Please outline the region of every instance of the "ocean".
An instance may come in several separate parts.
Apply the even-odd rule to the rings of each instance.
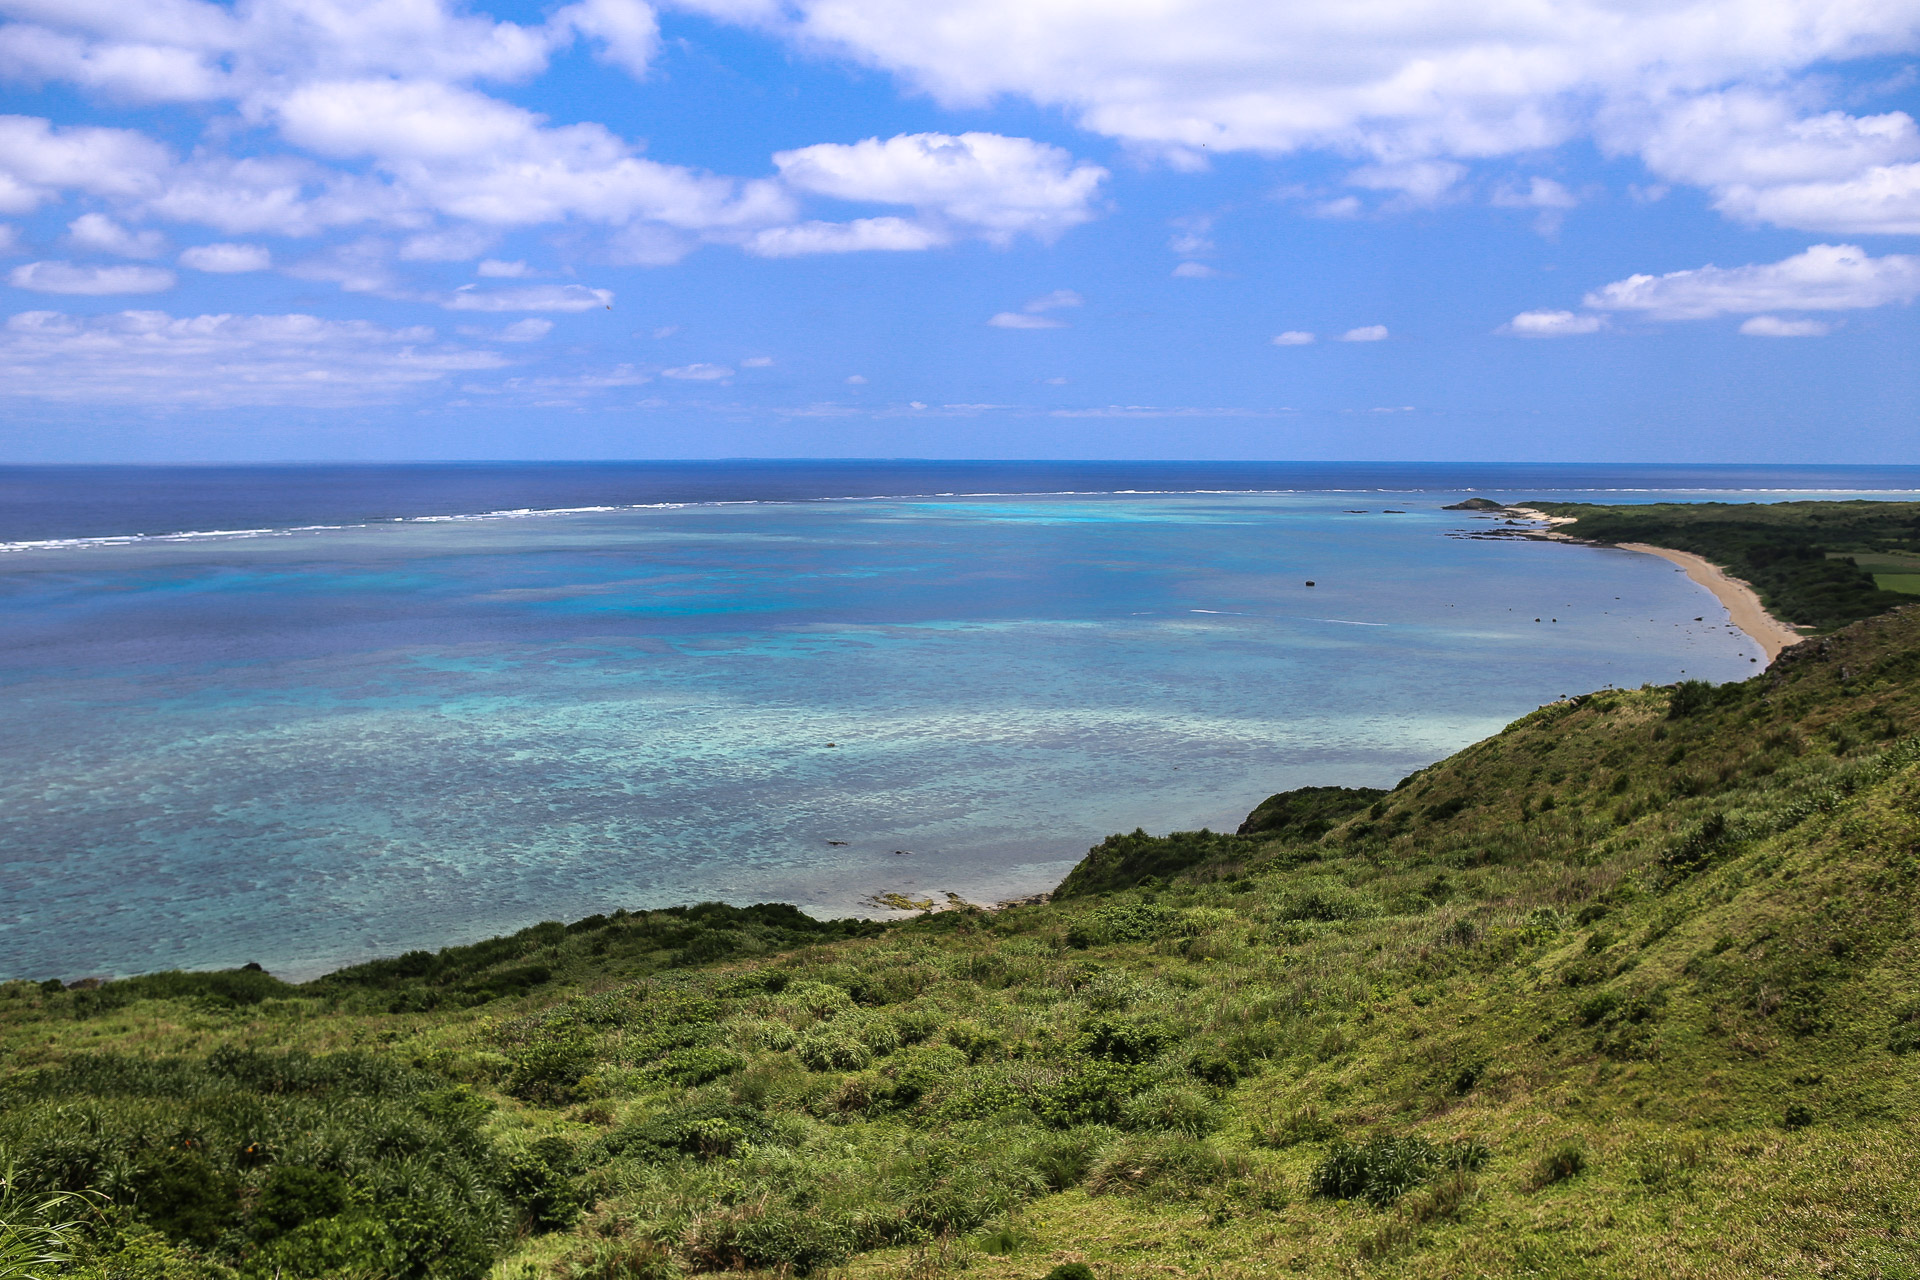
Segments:
[[[1920,489],[1920,469],[1117,463],[938,463],[885,461],[262,467],[0,467],[0,977],[100,976],[257,962],[294,979],[373,956],[474,940],[546,919],[703,900],[794,902],[819,915],[867,913],[877,892],[989,902],[1047,889],[1102,836],[1118,830],[1228,829],[1270,792],[1307,784],[1386,785],[1557,697],[1609,685],[1748,677],[1761,654],[1707,594],[1663,561],[1638,553],[1467,537],[1488,522],[1441,507],[1470,495],[1619,501],[1892,494]]]

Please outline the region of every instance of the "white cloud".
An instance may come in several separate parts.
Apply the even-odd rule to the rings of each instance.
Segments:
[[[1175,255],[1186,256],[1203,255],[1212,252],[1215,247],[1210,235],[1214,219],[1206,215],[1189,215],[1170,220],[1170,225],[1176,229],[1169,240],[1169,248]]]
[[[22,252],[18,230],[14,225],[0,223],[0,255],[12,255]]]
[[[94,212],[81,215],[69,223],[67,241],[80,250],[133,258],[157,257],[164,247],[164,238],[158,231],[148,230],[135,233],[102,214]]]
[[[1492,203],[1499,207],[1551,210],[1566,210],[1577,206],[1579,200],[1559,182],[1540,176],[1532,176],[1525,187],[1507,185],[1497,190],[1492,197]]]
[[[251,244],[225,243],[214,243],[188,248],[182,252],[179,259],[181,265],[204,272],[227,274],[243,273],[264,270],[271,266],[271,254],[265,247]]]
[[[762,368],[772,366],[775,362],[772,357],[764,356],[757,356],[744,359],[740,362],[742,368]]]
[[[850,145],[827,143],[775,154],[773,158],[784,180],[795,189],[844,200],[913,206],[924,221],[955,227],[1000,244],[1024,234],[1046,240],[1095,216],[1090,206],[1108,172],[1092,164],[1077,164],[1066,150],[1029,139],[976,132],[959,135],[928,133],[869,139]]]
[[[539,311],[576,312],[611,306],[613,291],[577,285],[542,285],[493,290],[480,290],[469,284],[457,290],[443,301],[442,305],[450,310],[491,312],[512,311]]]
[[[400,245],[397,256],[406,261],[448,262],[470,261],[490,249],[498,239],[498,233],[492,229],[470,226],[454,226],[439,228],[407,237]]]
[[[1365,166],[1350,173],[1347,178],[1351,184],[1369,189],[1398,192],[1411,203],[1426,205],[1441,202],[1467,174],[1466,166],[1453,161],[1423,160]]]
[[[847,385],[858,386],[866,385],[870,380],[863,375],[856,374],[848,376],[844,381]]]
[[[1787,184],[1771,187],[1732,186],[1722,193],[1716,204],[1722,211],[1746,220],[1805,230],[1845,234],[1920,235],[1920,163],[1873,167],[1854,177],[1841,181]]]
[[[551,332],[555,325],[552,321],[542,318],[527,318],[509,324],[502,329],[499,336],[501,340],[511,342],[527,342],[539,340]]]
[[[1552,337],[1591,334],[1604,327],[1604,317],[1580,314],[1564,310],[1535,310],[1518,314],[1499,331],[1525,337]]]
[[[1586,294],[1583,305],[1596,310],[1644,312],[1657,319],[1694,319],[1777,310],[1849,310],[1909,302],[1920,295],[1920,257],[1894,254],[1875,259],[1856,246],[1819,244],[1781,262],[1730,268],[1710,266],[1657,276],[1638,274]]]
[[[1373,325],[1353,328],[1340,335],[1339,341],[1365,343],[1385,340],[1390,336],[1387,327],[1383,325]]]
[[[1250,5],[1241,0],[1184,0],[1116,6],[1073,0],[927,0],[911,6],[878,0],[679,0],[681,6],[771,30],[805,49],[837,49],[853,61],[885,69],[949,105],[984,105],[1008,95],[1071,112],[1082,126],[1173,162],[1238,150],[1280,155],[1312,150],[1367,159],[1354,180],[1428,202],[1446,195],[1459,174],[1445,166],[1528,153],[1589,137],[1618,153],[1644,150],[1650,164],[1678,180],[1710,185],[1731,212],[1741,205],[1734,192],[1704,172],[1739,151],[1683,142],[1693,125],[1679,116],[1710,117],[1720,96],[1765,93],[1814,104],[1804,123],[1778,122],[1804,134],[1805,149],[1828,152],[1848,181],[1865,179],[1872,149],[1843,136],[1863,126],[1826,120],[1817,110],[1834,63],[1910,53],[1920,46],[1920,22],[1911,4],[1864,0],[1682,0],[1656,6],[1610,0],[1550,0],[1491,7],[1394,0],[1362,5]],[[1837,192],[1824,201],[1803,193],[1795,224],[1840,230],[1849,212]],[[1769,202],[1752,200],[1753,217],[1776,218]]]
[[[476,274],[484,278],[521,278],[530,274],[526,263],[520,260],[506,261],[495,259],[485,259],[476,266]]]
[[[1289,330],[1276,335],[1272,340],[1273,345],[1280,346],[1290,346],[1307,345],[1315,342],[1315,334],[1309,331]]]
[[[1171,273],[1174,278],[1185,279],[1205,279],[1214,278],[1222,274],[1213,268],[1200,262],[1187,261],[1178,264]]]
[[[165,148],[133,130],[85,127],[56,127],[44,118],[0,114],[0,213],[28,213],[67,189],[111,197],[137,197],[154,192],[172,161]]]
[[[644,76],[658,50],[659,32],[657,20],[651,8],[637,0],[583,0],[559,10],[550,21],[550,28],[570,27],[598,43],[597,58],[621,68],[637,78]]]
[[[745,240],[745,249],[759,256],[777,258],[814,254],[871,251],[920,251],[947,243],[948,237],[935,229],[899,217],[876,217],[841,223],[818,221],[761,230]]]
[[[1060,289],[1035,297],[1024,304],[1020,312],[1002,312],[991,316],[987,322],[992,327],[1029,330],[1050,329],[1068,327],[1066,322],[1043,314],[1050,311],[1083,306],[1085,300],[1077,291]]]
[[[1001,312],[993,315],[987,320],[988,325],[1001,328],[1030,330],[1062,328],[1067,327],[1065,322],[1051,317],[1020,312]]]
[[[1742,335],[1764,337],[1811,337],[1824,336],[1831,332],[1831,323],[1809,319],[1793,320],[1767,315],[1757,315],[1740,324],[1739,331]]]
[[[153,293],[170,289],[175,283],[175,275],[166,269],[137,265],[98,266],[74,264],[62,261],[38,261],[15,268],[7,279],[13,287],[43,293],[95,296],[136,293]]]
[[[735,372],[731,367],[708,363],[697,363],[689,365],[662,370],[662,376],[673,379],[687,381],[719,381],[733,377]]]
[[[1844,234],[1912,234],[1920,232],[1920,128],[1905,111],[1860,117],[1837,111],[1803,114],[1799,94],[1737,88],[1680,100],[1657,112],[1625,113],[1612,129],[1616,149],[1636,149],[1656,175],[1709,188],[1719,210],[1739,220]]]
[[[1076,291],[1061,288],[1039,296],[1024,304],[1022,311],[1036,314],[1064,308],[1076,308],[1084,305],[1085,298]]]
[[[327,321],[306,315],[207,315],[176,317],[154,310],[81,317],[36,310],[12,316],[0,330],[0,395],[67,403],[216,407],[273,405],[327,407],[389,402],[455,373],[498,367],[506,362],[495,353],[437,345],[431,328],[386,329],[363,321]]]

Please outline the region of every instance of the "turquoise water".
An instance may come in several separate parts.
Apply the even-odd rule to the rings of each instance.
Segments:
[[[1682,677],[1745,678],[1759,653],[1706,594],[1661,560],[1633,553],[1448,536],[1485,525],[1438,507],[1457,495],[1362,493],[1080,495],[713,504],[378,524],[234,537],[43,547],[0,556],[0,679],[9,713],[0,727],[0,976],[69,976],[258,962],[296,977],[376,954],[475,939],[539,920],[711,898],[795,901],[818,913],[844,914],[881,889],[990,901],[1051,887],[1092,842],[1117,829],[1229,828],[1267,793],[1309,783],[1385,785],[1564,693]]]

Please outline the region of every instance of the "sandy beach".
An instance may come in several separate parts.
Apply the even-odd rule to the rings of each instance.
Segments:
[[[1696,554],[1641,543],[1593,544],[1589,545],[1616,545],[1622,549],[1654,555],[1680,567],[1692,581],[1706,588],[1728,612],[1732,623],[1761,646],[1769,664],[1786,648],[1804,639],[1801,633],[1766,610],[1751,585],[1725,573],[1722,569]],[[1509,513],[1547,525],[1537,536],[1568,542],[1586,542],[1573,534],[1562,531],[1561,527],[1578,522],[1575,517],[1555,517],[1533,508],[1509,507]]]
[[[1681,567],[1690,579],[1707,588],[1727,610],[1733,623],[1761,646],[1769,664],[1785,649],[1804,638],[1799,632],[1767,611],[1750,585],[1732,576],[1698,555],[1642,543],[1619,543],[1620,548],[1657,556]]]

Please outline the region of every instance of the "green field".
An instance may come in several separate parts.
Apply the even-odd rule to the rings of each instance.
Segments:
[[[1611,691],[1555,704],[1384,792],[1309,789],[1262,803],[1244,833],[1117,836],[1098,847],[1051,904],[925,915],[894,926],[813,923],[786,908],[619,913],[436,954],[418,953],[295,987],[256,972],[0,987],[0,1209],[13,1243],[69,1252],[72,1263],[0,1274],[142,1277],[674,1277],[710,1272],[1037,1280],[1059,1264],[1087,1262],[1096,1276],[1915,1276],[1920,1107],[1920,608],[1865,622],[1795,651],[1747,683]]]

